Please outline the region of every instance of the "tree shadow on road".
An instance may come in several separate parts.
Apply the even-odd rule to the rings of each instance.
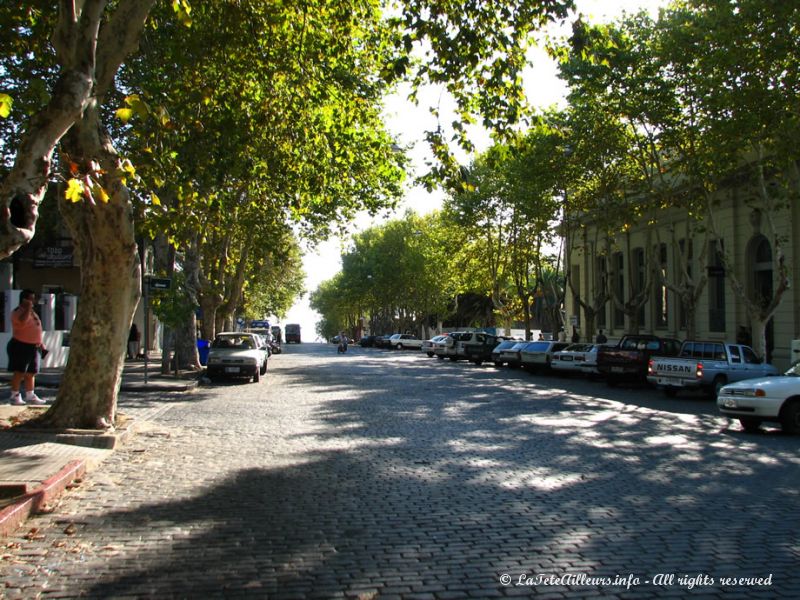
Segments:
[[[771,597],[797,589],[798,534],[786,524],[794,520],[800,469],[796,439],[775,435],[749,436],[724,429],[716,416],[663,411],[641,403],[610,399],[600,386],[455,364],[432,364],[416,356],[355,354],[345,357],[325,358],[278,371],[284,394],[315,394],[314,426],[288,437],[295,454],[266,467],[243,470],[211,486],[199,497],[159,501],[130,510],[111,510],[101,519],[110,537],[142,538],[139,555],[106,564],[101,581],[84,591],[94,597],[137,595],[290,597],[401,596],[465,592],[474,597],[493,597],[518,588],[503,586],[499,576],[586,574],[596,576],[708,573],[714,577],[776,574],[772,588],[747,590],[747,597]],[[625,596],[624,586],[571,587],[537,591],[593,591],[606,597]],[[638,591],[654,594],[664,589],[646,585]],[[256,446],[256,437],[239,440]]]

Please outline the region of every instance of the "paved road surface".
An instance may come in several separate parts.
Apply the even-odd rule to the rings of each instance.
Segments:
[[[270,373],[258,384],[225,384],[201,389],[193,396],[131,397],[122,402],[123,413],[147,410],[148,422],[131,442],[116,452],[78,488],[67,494],[55,512],[31,520],[16,539],[4,540],[0,572],[4,597],[241,597],[264,598],[445,599],[540,595],[545,598],[800,597],[800,488],[800,440],[774,431],[749,436],[717,415],[710,401],[699,398],[665,399],[651,390],[606,388],[602,383],[537,376],[520,372],[439,361],[419,355],[357,348],[337,357],[334,346],[296,345],[271,360]]]

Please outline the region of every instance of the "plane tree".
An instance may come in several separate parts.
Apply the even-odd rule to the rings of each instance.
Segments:
[[[719,196],[709,192],[726,189],[732,179],[741,181],[746,205],[750,207],[756,232],[768,239],[773,267],[772,279],[759,286],[749,286],[737,276],[730,245],[717,244],[718,255],[725,267],[725,277],[743,304],[750,323],[754,349],[761,356],[767,356],[766,329],[788,290],[790,270],[784,249],[787,241],[777,217],[800,198],[800,173],[797,166],[799,154],[796,142],[800,127],[796,98],[800,92],[800,41],[796,33],[800,24],[800,9],[793,3],[780,3],[763,0],[743,0],[734,4],[712,0],[681,0],[666,14],[659,38],[663,53],[674,71],[680,75],[682,88],[692,100],[692,107],[700,134],[692,139],[690,159],[686,161],[684,170],[705,194],[705,211],[709,228],[716,238],[722,239],[717,217]]]
[[[26,16],[52,23],[52,44],[39,46],[51,73],[47,95],[33,109],[13,139],[14,161],[0,184],[0,255],[8,256],[34,236],[39,204],[58,164],[64,182],[62,205],[73,236],[83,275],[79,314],[73,332],[73,352],[56,402],[44,419],[51,426],[106,426],[114,420],[127,331],[139,293],[140,276],[130,187],[137,175],[135,163],[119,156],[109,129],[110,105],[119,68],[135,51],[152,9],[168,6],[185,25],[220,3],[207,3],[192,7],[184,0],[167,3],[150,0],[84,0],[80,2],[40,2]],[[412,0],[401,3],[398,16],[383,20],[376,3],[366,5],[375,22],[388,23],[394,58],[382,64],[375,74],[386,82],[409,76],[416,84],[425,81],[447,84],[461,108],[461,121],[478,114],[485,123],[501,129],[516,120],[521,102],[519,75],[530,34],[550,18],[564,16],[569,2],[518,1],[445,6]],[[331,75],[325,56],[357,49],[384,48],[364,40],[353,43],[348,30],[328,44],[307,46],[302,24],[314,21],[324,28],[329,19],[359,28],[364,26],[348,20],[344,6],[323,2],[302,6],[297,13],[264,14],[274,6],[253,2],[230,2],[249,16],[262,14],[268,23],[279,23],[283,33],[300,32],[289,41],[291,50],[311,49],[307,56],[320,59],[303,64]],[[280,179],[267,196],[278,200],[292,215],[322,229],[340,199],[329,194],[331,179],[308,163],[294,172],[299,176]],[[290,155],[293,148],[324,147],[327,138],[298,127],[294,137],[285,138],[277,148]],[[280,35],[274,41],[258,29],[219,40],[229,43],[260,34],[263,54],[282,49]],[[274,109],[290,120],[295,115],[290,109],[307,98],[300,93]],[[259,98],[245,85],[239,111],[246,112]],[[150,193],[158,183],[151,179],[140,193],[147,203],[159,204]],[[0,10],[0,23],[9,23],[16,9],[5,4]],[[326,99],[330,89],[321,83],[314,90],[316,99]],[[419,61],[412,60],[412,52],[422,47],[428,55]],[[336,113],[323,111],[317,116],[335,122]],[[18,47],[10,44],[1,50],[7,57]],[[3,113],[9,107],[8,95],[0,99]],[[430,135],[434,143],[444,140],[438,131]],[[164,26],[165,21],[151,19],[150,26]],[[59,143],[58,163],[54,161],[54,150]],[[347,148],[339,148],[340,156],[347,156]],[[282,84],[280,76],[269,81]],[[289,79],[287,88],[299,81]]]

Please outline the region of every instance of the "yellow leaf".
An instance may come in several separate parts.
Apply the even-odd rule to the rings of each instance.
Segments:
[[[123,123],[127,123],[133,115],[133,110],[129,108],[121,108],[116,111],[116,117],[122,121]]]
[[[129,159],[125,159],[121,165],[122,169],[132,177],[136,177],[136,170],[135,168]]]
[[[108,203],[110,199],[109,195],[102,186],[98,184],[94,184],[92,188],[93,195],[98,198],[104,203]]]
[[[151,196],[152,204],[156,206],[161,206],[161,202],[159,198],[155,193],[151,193]]]
[[[67,188],[65,194],[65,198],[71,202],[75,203],[81,200],[83,196],[84,190],[83,184],[80,180],[72,178],[67,183]]]
[[[12,98],[8,95],[0,92],[0,117],[6,118],[10,115],[12,106]]]

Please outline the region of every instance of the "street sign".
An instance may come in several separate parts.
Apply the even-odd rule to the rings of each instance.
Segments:
[[[171,288],[171,278],[161,278],[149,277],[148,280],[148,286],[150,290],[167,290]]]
[[[267,329],[271,326],[268,320],[253,320],[249,323],[251,328],[263,329]]]

